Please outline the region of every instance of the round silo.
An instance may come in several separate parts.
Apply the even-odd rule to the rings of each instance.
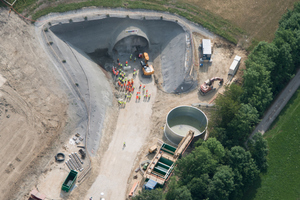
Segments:
[[[182,138],[186,136],[186,135],[189,131],[190,130],[194,131],[194,136],[196,137],[201,135],[206,132],[208,121],[208,120],[206,116],[200,109],[190,106],[178,106],[170,111],[167,116],[166,119],[166,124],[164,130],[165,135],[168,140],[174,144],[178,145]]]

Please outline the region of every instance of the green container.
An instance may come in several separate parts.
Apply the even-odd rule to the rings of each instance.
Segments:
[[[71,170],[64,182],[62,186],[62,190],[66,192],[70,192],[69,191],[73,186],[75,183],[77,178],[78,172],[77,172],[73,170]]]

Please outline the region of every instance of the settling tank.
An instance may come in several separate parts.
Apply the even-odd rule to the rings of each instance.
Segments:
[[[164,131],[166,138],[171,142],[177,145],[178,145],[182,138],[186,136],[186,135],[189,131],[190,130],[194,131],[194,136],[196,137],[201,135],[205,132],[207,128],[208,120],[205,114],[199,109],[194,107],[188,106],[180,106],[171,110],[168,114],[166,118],[166,123]]]

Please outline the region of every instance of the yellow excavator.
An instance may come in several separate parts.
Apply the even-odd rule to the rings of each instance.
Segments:
[[[153,66],[148,64],[149,58],[149,57],[148,53],[144,52],[144,53],[139,55],[139,57],[143,58],[145,59],[141,61],[142,70],[145,77],[146,76],[152,76],[150,75],[154,74],[154,70]]]

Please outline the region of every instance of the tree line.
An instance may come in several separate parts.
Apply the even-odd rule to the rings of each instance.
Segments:
[[[217,97],[215,101],[216,106],[216,110],[213,111],[209,126],[210,138],[206,141],[198,140],[193,151],[183,158],[177,161],[173,176],[165,192],[161,190],[149,191],[143,191],[133,198],[135,200],[175,200],[179,199],[192,200],[204,199],[215,200],[240,199],[247,190],[254,182],[259,177],[259,173],[266,171],[268,166],[267,161],[268,148],[267,142],[260,133],[256,133],[253,138],[248,141],[247,146],[245,145],[250,133],[274,98],[285,86],[294,75],[300,64],[300,2],[296,2],[293,10],[289,10],[284,14],[279,22],[279,27],[276,32],[274,40],[270,43],[264,41],[259,43],[250,54],[245,62],[246,66],[244,72],[242,85],[232,84],[225,88],[224,94]]]

